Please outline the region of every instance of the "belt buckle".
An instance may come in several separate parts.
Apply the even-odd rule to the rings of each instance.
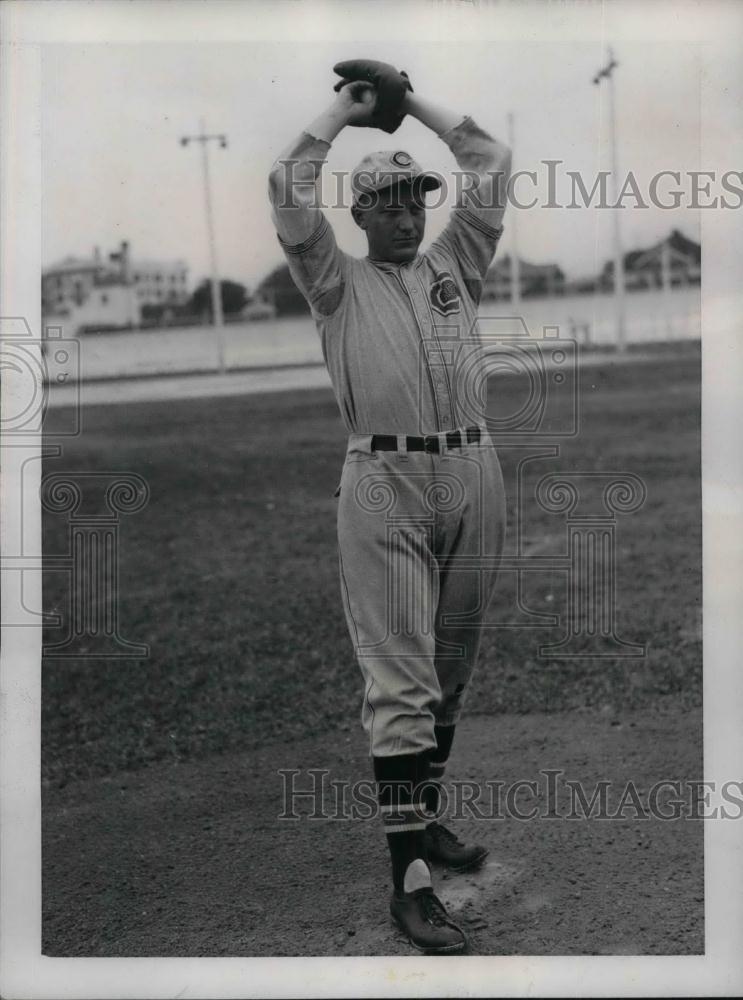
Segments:
[[[424,452],[429,453],[436,453],[439,449],[438,435],[425,435],[423,439],[424,443]]]

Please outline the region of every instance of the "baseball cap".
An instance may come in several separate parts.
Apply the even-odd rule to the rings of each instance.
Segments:
[[[405,150],[376,151],[364,157],[352,172],[351,183],[354,204],[363,207],[369,207],[374,201],[374,194],[402,181],[417,182],[420,186],[419,190],[424,192],[440,188],[442,181],[436,174],[424,172],[416,161]]]

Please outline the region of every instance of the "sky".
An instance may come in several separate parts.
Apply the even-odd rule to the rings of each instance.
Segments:
[[[360,52],[345,42],[308,42],[301,45],[263,41],[226,43],[54,44],[43,47],[42,70],[43,215],[42,260],[47,265],[69,254],[88,255],[97,244],[106,253],[128,238],[134,258],[186,259],[194,283],[209,271],[200,154],[195,146],[181,147],[179,137],[197,132],[202,117],[209,132],[227,133],[228,149],[211,148],[210,162],[220,276],[255,286],[282,258],[271,222],[266,179],[272,161],[333,98],[333,63]],[[591,186],[597,171],[610,168],[608,89],[590,81],[606,60],[606,45],[598,41],[522,42],[404,42],[374,42],[368,55],[407,70],[417,93],[472,118],[490,133],[507,140],[509,112],[514,118],[514,170],[537,170],[540,190],[546,190],[546,159],[561,159],[558,199],[569,198],[565,170],[581,171]],[[640,42],[622,40],[615,47],[619,177],[631,169],[645,192],[651,175],[662,170],[700,170],[700,74],[698,46],[689,42]],[[571,278],[595,273],[612,254],[612,212],[593,208],[509,208],[500,252],[508,252],[517,237],[520,256],[536,262],[556,261]],[[376,130],[348,128],[334,141],[326,170],[349,170],[371,149],[405,148],[426,168],[446,173],[456,166],[449,149],[419,122],[408,118],[393,136]],[[699,210],[626,207],[620,214],[624,249],[651,245],[675,227],[699,239]],[[363,256],[366,242],[345,208],[327,211],[341,247]],[[429,212],[427,240],[443,228],[448,208]],[[522,199],[531,194],[526,181]]]

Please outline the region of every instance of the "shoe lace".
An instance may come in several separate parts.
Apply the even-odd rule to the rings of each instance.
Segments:
[[[425,919],[435,926],[441,927],[447,925],[448,921],[448,916],[444,907],[441,902],[432,890],[425,890],[420,894],[421,908]]]

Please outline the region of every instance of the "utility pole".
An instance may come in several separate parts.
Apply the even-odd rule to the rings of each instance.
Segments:
[[[670,295],[672,289],[671,258],[671,248],[670,244],[671,236],[664,239],[661,245],[661,281],[663,292],[663,300],[665,317],[666,339],[670,340],[673,339],[673,328]]]
[[[225,374],[224,329],[224,324],[216,250],[210,182],[208,151],[208,143],[215,140],[223,150],[227,145],[227,137],[223,134],[207,134],[204,119],[200,119],[200,134],[181,137],[180,141],[182,146],[188,146],[190,142],[196,142],[201,144],[203,176],[205,199],[207,230],[209,246],[211,271],[211,294],[213,325],[216,332],[219,370],[220,374]]]
[[[626,345],[625,300],[625,282],[619,208],[613,207],[614,277],[614,286],[616,310],[616,346],[619,351],[623,351]],[[599,85],[603,78],[608,79],[610,131],[614,204],[616,206],[619,195],[619,176],[616,125],[616,108],[614,78],[613,70],[619,65],[614,58],[613,49],[608,47],[608,64],[600,69],[593,80],[594,85]]]
[[[514,309],[518,309],[521,301],[520,280],[520,265],[517,234],[516,214],[512,210],[509,227],[511,239],[510,275],[511,293],[511,303]],[[512,153],[512,159],[515,145],[514,113],[508,113],[508,140]]]

